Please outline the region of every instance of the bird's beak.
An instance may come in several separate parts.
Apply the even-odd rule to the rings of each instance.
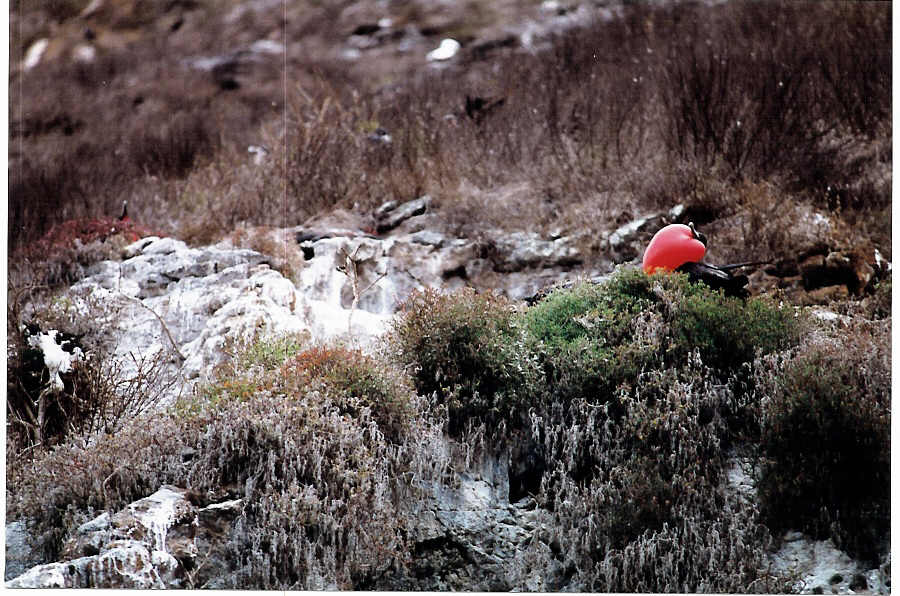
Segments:
[[[688,226],[693,234],[694,239],[699,240],[705,247],[707,244],[707,239],[705,235],[701,233],[696,230],[693,222],[689,222]]]

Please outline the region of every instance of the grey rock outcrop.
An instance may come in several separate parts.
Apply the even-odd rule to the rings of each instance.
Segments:
[[[161,367],[161,383],[167,387],[161,403],[167,403],[199,381],[209,377],[213,368],[224,360],[226,345],[271,332],[305,334],[312,340],[326,340],[346,336],[351,323],[349,312],[336,304],[310,298],[267,264],[267,257],[255,251],[223,247],[189,248],[181,241],[149,237],[127,247],[123,262],[105,261],[92,266],[88,276],[70,288],[69,295],[82,311],[96,320],[97,326],[113,339],[114,354],[127,374],[138,374],[143,362]],[[384,331],[388,316],[359,311],[352,319],[352,336],[362,345]]]
[[[443,591],[447,590],[506,591],[514,589],[551,589],[543,583],[554,576],[557,570],[543,568],[539,574],[530,574],[525,558],[531,549],[540,544],[538,534],[548,515],[529,498],[513,504],[509,502],[509,473],[507,455],[486,455],[458,476],[452,484],[434,483],[428,489],[417,514],[418,526],[413,537],[411,564],[404,576],[385,578],[381,589]]]
[[[607,245],[611,259],[616,263],[623,263],[641,257],[646,246],[653,234],[665,225],[679,222],[686,209],[684,205],[678,204],[667,212],[658,212],[639,217],[617,228],[607,238]]]
[[[22,574],[27,570],[41,563],[40,554],[34,551],[30,544],[30,537],[25,520],[18,520],[5,524],[5,567],[4,580],[9,580]]]
[[[113,515],[105,513],[79,527],[64,548],[61,561],[37,566],[5,583],[7,588],[87,588],[94,587],[128,589],[189,588],[214,585],[224,569],[219,550],[241,505],[241,500],[232,500],[200,507],[190,503],[188,490],[164,485],[155,493],[130,505]]]
[[[395,201],[387,202],[377,209],[375,213],[377,224],[377,232],[382,233],[392,230],[405,221],[415,216],[423,215],[426,211],[432,202],[432,197],[428,195],[424,195],[421,197],[398,205]]]
[[[877,568],[868,569],[837,548],[831,540],[814,540],[800,532],[788,532],[783,539],[783,545],[772,557],[773,571],[798,578],[793,587],[799,594],[852,594],[857,593],[890,594],[890,553]]]

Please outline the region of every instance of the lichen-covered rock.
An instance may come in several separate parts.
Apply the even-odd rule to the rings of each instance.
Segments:
[[[844,552],[836,548],[831,540],[814,540],[799,532],[789,532],[784,536],[782,547],[772,556],[773,572],[797,577],[794,587],[797,593],[808,594],[850,594],[857,593],[886,594],[890,593],[889,552],[881,565],[873,569],[868,569],[859,562],[852,559]]]
[[[213,582],[227,570],[218,554],[243,503],[240,499],[198,507],[191,502],[189,490],[164,485],[158,491],[114,514],[104,513],[79,527],[63,548],[60,562],[38,565],[6,582],[7,588],[85,588],[142,589],[199,587],[208,582]]]
[[[5,524],[5,565],[4,581],[9,580],[20,575],[29,569],[41,563],[40,555],[32,547],[30,543],[31,539],[26,521],[18,520]]]
[[[617,228],[607,238],[607,245],[611,259],[616,263],[624,263],[640,257],[653,234],[665,225],[678,222],[687,209],[680,203],[667,212],[659,212],[646,215],[633,220]]]
[[[417,524],[412,539],[412,556],[405,572],[384,576],[376,588],[389,590],[466,591],[508,591],[514,589],[546,590],[558,588],[553,579],[558,570],[544,569],[534,575],[526,562],[532,548],[547,547],[538,541],[538,533],[548,514],[537,507],[530,497],[516,503],[509,503],[509,470],[507,455],[485,455],[449,483],[437,482],[425,487],[423,500],[417,504]]]

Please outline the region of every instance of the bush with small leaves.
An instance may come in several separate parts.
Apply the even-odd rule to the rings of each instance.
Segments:
[[[527,409],[532,406],[531,397],[538,394],[542,379],[537,362],[525,344],[524,335],[512,303],[493,294],[480,294],[467,290],[448,295],[431,290],[411,294],[401,307],[400,315],[387,338],[397,361],[408,368],[418,393],[422,395],[434,395],[448,410],[450,435],[459,437],[471,423],[484,422],[490,431],[502,435],[504,426],[511,430],[525,426]]]
[[[679,294],[675,299],[669,320],[671,340],[667,350],[666,359],[671,362],[683,362],[685,357],[697,349],[706,364],[723,371],[734,371],[743,364],[752,361],[757,353],[766,354],[789,348],[798,343],[803,329],[803,320],[797,310],[789,305],[777,304],[771,299],[759,297],[743,300],[712,291],[702,284],[689,284],[683,278],[674,282]]]
[[[855,324],[839,335],[839,341],[817,342],[805,347],[796,357],[784,363],[780,375],[770,388],[763,412],[761,446],[764,459],[760,473],[759,494],[767,522],[774,530],[799,529],[820,538],[831,537],[840,547],[857,556],[877,561],[882,545],[878,541],[890,522],[890,327],[881,322]]]
[[[404,393],[406,385],[394,385],[388,373],[364,355],[340,348],[304,351],[274,370],[253,368],[220,377],[186,404],[165,413],[133,419],[116,434],[100,436],[92,442],[73,441],[51,452],[38,453],[33,463],[20,466],[8,494],[7,514],[16,518],[31,516],[48,560],[55,559],[68,532],[100,510],[115,511],[167,484],[188,487],[197,495],[227,494],[243,498],[243,506],[224,547],[225,559],[234,573],[223,581],[238,589],[345,589],[365,587],[389,566],[403,565],[409,549],[405,541],[416,519],[403,507],[416,499],[417,484],[408,480],[436,481],[445,454],[430,447],[439,444],[442,422],[430,419],[426,401]],[[202,571],[193,581],[205,581]]]
[[[281,369],[280,375],[287,391],[307,391],[311,388],[317,387],[331,395],[343,413],[355,417],[370,415],[385,436],[396,443],[408,429],[409,422],[413,417],[412,407],[414,392],[407,378],[358,350],[341,347],[314,347],[298,354],[287,361]]]
[[[682,366],[694,351],[723,378],[760,353],[768,353],[796,345],[802,330],[801,320],[794,309],[776,304],[767,299],[755,298],[746,301],[725,296],[701,284],[693,284],[682,274],[658,274],[648,276],[638,269],[622,269],[615,272],[609,280],[599,284],[583,283],[569,290],[555,291],[525,314],[525,327],[541,353],[553,398],[566,400],[580,397],[602,403],[611,398],[615,390],[624,384],[631,385],[642,371]]]
[[[582,283],[569,290],[556,291],[528,311],[524,316],[525,326],[543,361],[552,400],[568,400],[580,397],[602,403],[611,398],[616,388],[627,380],[633,380],[642,369],[656,359],[656,354],[639,340],[633,340],[642,314],[649,311],[659,300],[652,290],[652,280],[641,271],[622,269],[603,284]]]
[[[690,592],[703,591],[748,592],[757,580],[771,539],[752,505],[735,497],[727,485],[723,439],[729,429],[718,412],[730,406],[735,397],[725,385],[716,384],[712,370],[693,356],[683,368],[642,373],[632,394],[620,393],[621,410],[613,416],[609,403],[599,407],[581,399],[554,404],[550,413],[534,422],[542,432],[548,465],[537,500],[553,514],[554,523],[544,529],[547,544],[567,545],[556,554],[557,562],[571,573],[570,589],[604,592]]]

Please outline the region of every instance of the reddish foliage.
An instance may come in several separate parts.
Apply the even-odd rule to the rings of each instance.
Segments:
[[[52,227],[41,239],[25,250],[32,255],[40,255],[44,257],[72,248],[77,240],[83,245],[89,244],[95,241],[105,242],[108,238],[119,235],[128,243],[135,242],[141,238],[154,234],[146,227],[136,223],[129,219],[124,220],[108,217],[68,220]]]
[[[360,351],[353,351],[340,347],[314,347],[298,354],[285,364],[285,370],[305,379],[324,378],[330,378],[342,372],[346,375],[355,365],[366,365],[366,358]]]

